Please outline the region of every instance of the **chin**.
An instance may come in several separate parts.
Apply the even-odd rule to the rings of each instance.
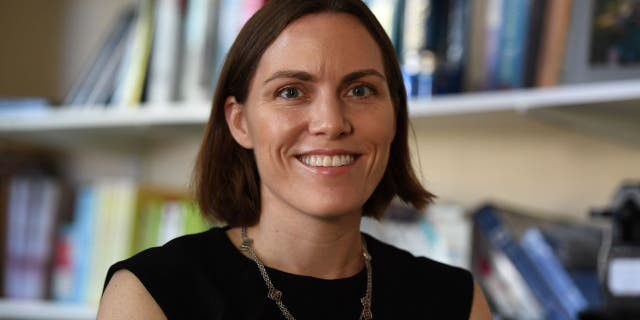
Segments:
[[[337,206],[333,205],[329,206],[317,205],[318,206],[309,207],[308,210],[304,210],[310,215],[322,219],[333,220],[356,216],[360,218],[362,214],[362,206]]]

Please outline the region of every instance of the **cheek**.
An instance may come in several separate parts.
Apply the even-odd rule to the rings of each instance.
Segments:
[[[299,134],[300,121],[293,114],[280,113],[273,110],[269,112],[256,112],[249,117],[249,125],[251,133],[251,138],[254,143],[254,150],[257,158],[265,159],[270,158],[278,158],[286,154],[289,149],[295,142]]]
[[[371,119],[367,134],[371,137],[374,137],[375,143],[382,147],[385,147],[385,150],[388,150],[395,136],[396,128],[395,117],[393,112],[386,112],[379,116],[374,119]]]

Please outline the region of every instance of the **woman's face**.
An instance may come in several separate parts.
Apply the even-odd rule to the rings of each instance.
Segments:
[[[250,85],[248,97],[243,105],[236,103],[233,97],[228,98],[225,109],[228,123],[234,137],[241,145],[254,150],[261,181],[262,212],[288,210],[320,218],[328,218],[361,213],[361,208],[381,180],[388,162],[390,146],[395,133],[395,115],[387,83],[380,49],[372,37],[356,18],[346,14],[325,13],[305,16],[291,23],[265,52],[260,61]]]

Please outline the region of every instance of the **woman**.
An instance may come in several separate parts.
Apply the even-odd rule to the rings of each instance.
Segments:
[[[200,205],[205,214],[228,223],[229,227],[176,239],[161,247],[148,250],[113,266],[109,271],[98,317],[104,319],[488,319],[490,315],[483,296],[467,271],[414,256],[359,233],[361,216],[379,216],[395,195],[418,208],[424,207],[434,197],[417,182],[410,164],[407,143],[407,110],[405,89],[390,41],[372,14],[360,0],[333,1],[323,0],[271,0],[245,25],[231,49],[221,73],[210,119],[201,148],[194,176]]]

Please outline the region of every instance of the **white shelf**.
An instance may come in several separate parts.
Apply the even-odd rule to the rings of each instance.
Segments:
[[[83,305],[62,304],[53,302],[33,301],[5,300],[0,298],[0,319],[25,320],[87,320],[96,318],[97,309],[94,307]]]
[[[152,107],[144,105],[134,108],[126,108],[112,109],[101,106],[92,106],[72,109],[72,108],[51,109],[46,111],[39,111],[33,114],[26,113],[3,116],[0,113],[0,133],[10,133],[44,131],[88,129],[104,128],[141,127],[168,125],[172,126],[191,125],[200,125],[207,122],[210,111],[205,102],[157,106]]]
[[[410,102],[409,110],[412,117],[417,117],[507,111],[526,112],[538,109],[555,108],[561,108],[569,106],[582,106],[607,103],[613,108],[619,103],[631,101],[636,101],[640,109],[640,80],[626,80],[609,82],[569,85],[555,87],[472,93],[439,96],[429,99],[416,100]]]
[[[625,80],[596,83],[570,85],[547,88],[525,89],[506,91],[457,94],[409,101],[409,114],[414,119],[431,117],[498,112],[512,113],[516,116],[527,116],[604,135],[640,146],[640,80]],[[124,144],[129,149],[141,143],[174,137],[183,134],[201,134],[210,114],[210,102],[203,101],[185,104],[143,106],[129,109],[111,109],[98,107],[82,109],[54,109],[31,114],[0,115],[0,135],[19,140],[57,146],[78,146],[84,143],[108,142],[120,146]]]

